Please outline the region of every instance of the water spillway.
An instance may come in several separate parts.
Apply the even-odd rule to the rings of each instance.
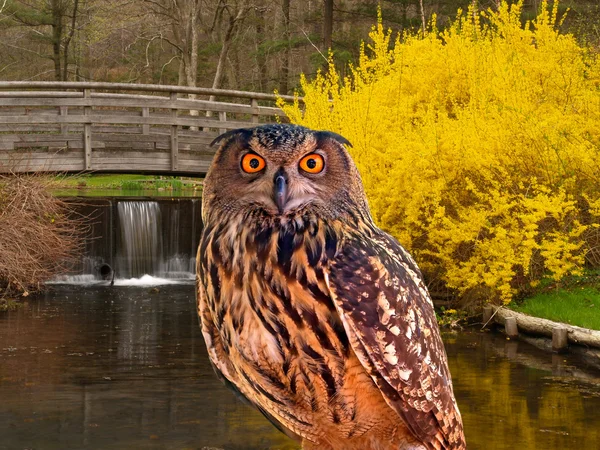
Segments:
[[[81,260],[75,264],[71,273],[57,278],[52,282],[81,284],[103,282],[110,282],[113,275],[112,271],[107,277],[107,265],[114,273],[115,284],[123,284],[127,280],[144,280],[142,284],[162,284],[158,280],[165,282],[189,282],[194,280],[195,258],[201,226],[200,200],[195,198],[163,199],[136,199],[105,198],[101,199],[79,200],[76,209],[81,215],[85,216],[90,224],[90,231]]]

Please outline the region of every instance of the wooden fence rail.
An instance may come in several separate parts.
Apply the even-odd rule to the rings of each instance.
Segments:
[[[208,145],[217,135],[227,130],[246,127],[285,119],[281,110],[275,106],[276,96],[271,94],[177,86],[149,85],[136,85],[116,83],[43,82],[0,82],[0,173],[19,172],[72,172],[87,171],[110,172],[187,174],[204,175],[216,150]],[[213,96],[219,100],[212,101],[202,97]],[[281,96],[287,100],[293,100],[291,96]]]

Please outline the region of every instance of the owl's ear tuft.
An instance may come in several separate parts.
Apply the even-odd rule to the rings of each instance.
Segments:
[[[318,131],[317,133],[316,131],[317,138],[319,141],[323,139],[332,139],[342,144],[346,145],[350,147],[354,146],[344,137],[339,134],[329,131]]]
[[[231,138],[239,136],[244,138],[249,139],[252,134],[252,129],[240,128],[242,129],[236,129],[228,131],[218,136],[210,143],[210,148],[214,145],[218,144],[225,140],[229,140]]]

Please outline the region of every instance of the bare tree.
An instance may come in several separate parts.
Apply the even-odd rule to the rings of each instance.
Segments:
[[[328,52],[332,47],[333,21],[333,10],[334,4],[333,0],[324,0],[324,10],[323,33],[323,51]]]
[[[68,79],[69,47],[75,33],[78,16],[79,0],[37,0],[32,2],[20,1],[3,2],[1,14],[11,19],[14,25],[29,28],[33,36],[39,40],[50,43],[53,51],[49,57],[53,62],[54,66],[54,76],[57,81],[64,81]]]
[[[283,12],[283,24],[284,28],[283,37],[286,42],[286,48],[285,46],[283,65],[282,63],[279,91],[282,94],[287,94],[289,89],[288,85],[291,59],[290,24],[290,0],[283,0],[282,8]]]
[[[216,89],[221,87],[223,76],[225,62],[237,27],[244,19],[246,15],[251,8],[252,7],[248,5],[246,0],[240,0],[240,1],[232,5],[225,4],[221,6],[222,10],[217,14],[220,16],[226,21],[225,32],[221,40],[222,44],[212,84],[212,88]],[[212,95],[210,99],[214,99]],[[225,19],[225,14],[228,17]]]
[[[179,84],[184,84],[188,86],[195,87],[197,82],[198,72],[198,63],[199,29],[201,19],[202,5],[201,0],[143,0],[149,6],[150,12],[167,20],[170,30],[171,37],[160,33],[156,36],[162,40],[167,42],[175,48],[180,58]]]
[[[422,25],[422,32],[424,36],[426,32],[426,18],[424,9],[423,0],[419,0],[420,10],[421,19]]]

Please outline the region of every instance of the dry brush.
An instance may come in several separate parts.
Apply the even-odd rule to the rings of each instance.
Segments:
[[[67,271],[82,249],[86,227],[86,220],[75,213],[72,205],[52,195],[50,191],[51,181],[40,176],[33,175],[21,176],[20,175],[0,176],[0,298],[23,296],[42,290],[46,281],[58,274]]]

